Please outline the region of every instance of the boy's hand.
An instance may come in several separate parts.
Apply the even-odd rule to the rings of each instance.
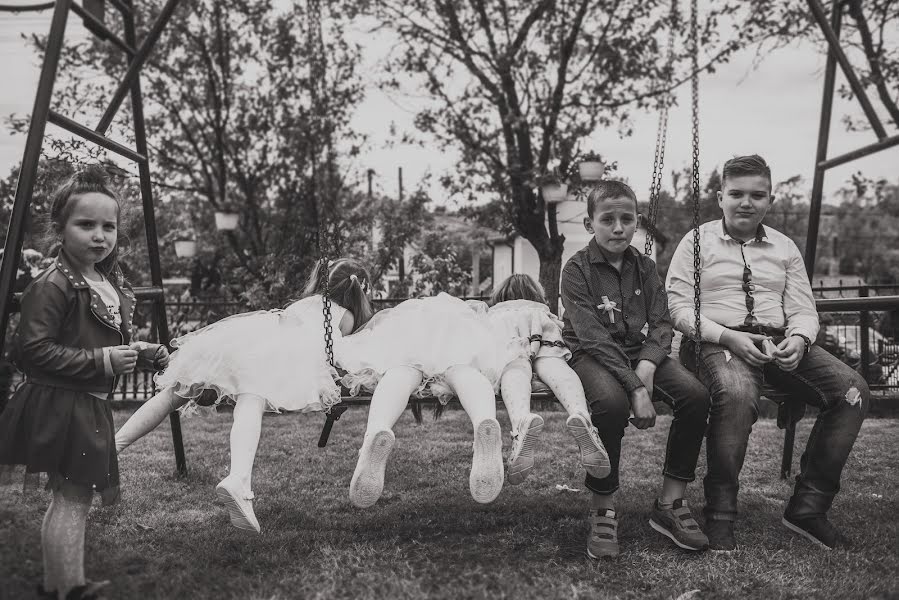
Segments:
[[[640,378],[647,390],[650,399],[652,398],[654,390],[654,376],[656,369],[656,365],[650,361],[646,360],[640,360],[635,369],[635,373]]]
[[[110,351],[110,361],[114,375],[119,375],[133,372],[136,366],[138,357],[138,352],[125,345],[112,347]]]
[[[655,426],[656,414],[648,391],[645,387],[641,387],[634,390],[630,395],[631,409],[634,416],[629,419],[632,424],[639,429],[645,429]]]
[[[763,353],[756,345],[757,342],[762,343],[767,337],[763,335],[737,331],[731,329],[727,329],[721,334],[720,343],[725,346],[735,355],[746,361],[751,365],[756,367],[760,367],[769,362],[774,358]]]
[[[781,370],[789,372],[795,370],[805,353],[805,341],[801,338],[797,336],[791,336],[786,338],[778,345],[776,350],[773,354],[777,364]]]

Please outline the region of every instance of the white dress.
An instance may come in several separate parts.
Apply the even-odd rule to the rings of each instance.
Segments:
[[[158,388],[172,388],[177,395],[192,400],[181,410],[189,412],[197,409],[197,399],[204,390],[214,390],[216,404],[225,399],[233,400],[241,394],[252,394],[264,398],[269,411],[323,411],[340,402],[341,396],[336,373],[326,359],[321,295],[314,295],[295,302],[283,310],[260,311],[235,315],[173,340],[172,345],[176,350],[167,369],[155,377]],[[347,309],[331,303],[332,334],[336,345],[340,337],[339,324]]]
[[[544,303],[527,300],[511,300],[496,304],[486,311],[497,348],[498,360],[497,368],[500,373],[514,360],[522,358],[530,360],[535,358],[556,357],[568,361],[571,357],[571,352],[564,343],[562,337],[562,324]]]
[[[340,366],[348,372],[341,380],[354,396],[361,389],[372,392],[387,369],[399,366],[410,366],[422,372],[423,380],[413,396],[435,395],[443,404],[455,395],[445,381],[445,372],[454,365],[469,365],[482,372],[494,385],[497,378],[495,348],[486,317],[471,310],[465,302],[444,293],[432,297],[406,300],[393,308],[380,311],[360,330],[335,344],[335,357]]]

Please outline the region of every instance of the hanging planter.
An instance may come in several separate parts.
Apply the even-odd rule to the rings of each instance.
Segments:
[[[566,200],[568,187],[565,183],[547,183],[541,187],[541,193],[545,203],[550,204],[557,204]]]
[[[578,165],[578,172],[581,179],[585,181],[594,181],[599,180],[603,177],[605,170],[605,164],[597,157],[590,156],[584,159]]]
[[[178,240],[174,241],[174,245],[176,256],[180,258],[190,258],[196,256],[197,244],[195,240],[188,240]]]
[[[236,212],[228,208],[223,207],[222,209],[215,211],[215,220],[216,228],[221,231],[236,230],[239,222],[239,213]]]

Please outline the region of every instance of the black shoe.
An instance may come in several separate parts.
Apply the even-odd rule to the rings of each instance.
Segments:
[[[731,552],[736,550],[737,546],[734,531],[734,522],[729,520],[717,519],[707,519],[705,526],[705,533],[709,541],[708,549],[713,551],[724,552]]]
[[[782,522],[788,529],[812,541],[829,549],[833,549],[839,547],[848,547],[850,544],[849,540],[838,531],[829,521],[826,516],[817,516],[805,518],[797,518],[791,517],[785,514],[782,520]]]
[[[104,588],[111,584],[109,580],[102,580],[100,581],[88,581],[83,585],[70,589],[66,596],[66,600],[95,600],[102,597]]]

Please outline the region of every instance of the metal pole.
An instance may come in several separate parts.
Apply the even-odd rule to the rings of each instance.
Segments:
[[[813,183],[810,204],[810,211],[805,253],[805,263],[808,276],[811,281],[815,270],[816,249],[822,202],[825,169],[820,165],[826,160],[832,112],[837,60],[834,44],[830,44],[826,63],[824,87]],[[838,45],[842,13],[840,0],[834,0],[834,4],[831,19],[831,28]],[[817,0],[808,0],[810,5],[817,4]]]
[[[59,0],[56,4],[52,19],[30,123],[17,185],[14,203],[8,227],[3,259],[0,263],[0,332],[6,332],[12,300],[13,287],[20,259],[26,217],[29,212],[51,100],[58,67],[71,0]],[[0,356],[2,356],[5,340],[0,337]]]
[[[138,163],[146,236],[152,283],[153,287],[162,288],[162,279],[149,165],[149,159]],[[139,154],[148,157],[141,89],[139,75],[135,75],[131,80],[130,87],[136,149]],[[177,470],[181,475],[185,475],[187,471],[179,413],[175,411],[170,414],[170,419]],[[159,295],[154,302],[155,318],[160,342],[168,346],[170,339],[164,302],[164,296]],[[126,42],[131,45],[135,45],[136,39],[133,12],[124,16]],[[169,0],[166,7],[171,14],[179,0]],[[149,39],[141,45],[141,50],[148,46]],[[162,15],[157,23],[163,19]]]
[[[860,329],[858,338],[860,345],[861,375],[867,383],[869,380],[870,349],[869,329],[870,325],[870,314],[868,310],[862,310],[860,313],[860,320],[859,325]],[[862,286],[859,290],[859,297],[864,298],[869,296],[869,291],[867,286]]]
[[[845,77],[863,109],[872,127],[879,139],[885,139],[886,132],[864,89],[841,47],[839,39],[839,27],[828,27],[825,11],[819,0],[808,0],[812,14],[829,44],[828,65],[831,57],[838,61]],[[834,0],[834,13],[841,13],[843,4],[841,0]]]
[[[115,116],[121,104],[129,90],[137,79],[140,71],[147,59],[180,0],[168,0],[146,38],[138,49],[114,95],[95,130],[101,135],[105,133]],[[126,23],[130,19],[131,27],[133,27],[133,11],[131,15],[122,15]],[[129,40],[126,35],[126,43],[134,48],[134,39]]]

